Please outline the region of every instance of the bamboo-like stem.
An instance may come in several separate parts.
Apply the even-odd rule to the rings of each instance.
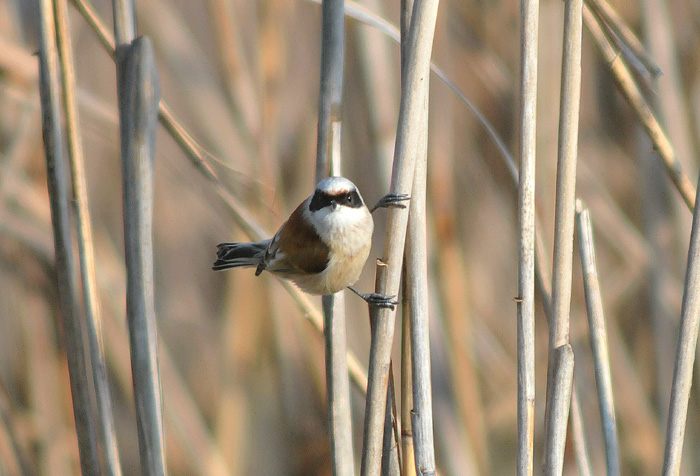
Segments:
[[[593,234],[589,211],[580,200],[577,200],[576,208],[579,239],[579,250],[581,259],[590,338],[593,356],[599,406],[606,456],[607,476],[620,476],[619,450],[609,357],[606,326],[596,264]]]
[[[555,228],[552,291],[552,313],[549,337],[549,357],[547,394],[545,414],[545,442],[544,446],[545,474],[561,475],[563,462],[568,412],[570,405],[571,383],[564,380],[554,380],[557,358],[565,347],[572,353],[571,364],[573,369],[573,353],[569,345],[569,326],[571,293],[577,149],[580,100],[581,58],[582,0],[568,0],[565,5],[564,32],[559,128],[555,215]],[[563,402],[556,398],[567,398]],[[563,385],[569,388],[558,388]]]
[[[681,312],[681,318],[672,385],[666,436],[662,476],[677,476],[680,471],[681,459],[687,415],[688,405],[692,380],[700,322],[700,212],[696,209],[693,216]]]
[[[608,64],[618,86],[632,108],[638,119],[654,144],[655,149],[658,153],[671,180],[689,209],[693,212],[695,200],[696,191],[677,158],[672,145],[646,102],[628,69],[608,41],[603,31],[590,11],[586,6],[583,13],[583,18],[587,27],[605,60]]]
[[[111,398],[104,355],[104,350],[101,325],[102,320],[96,282],[92,228],[88,204],[83,152],[78,127],[78,117],[74,93],[75,77],[67,15],[67,0],[54,0],[58,51],[62,77],[62,85],[69,158],[73,198],[76,206],[77,239],[82,280],[84,306],[92,372],[98,412],[98,433],[108,476],[121,476],[121,471],[112,408]]]
[[[341,114],[345,33],[344,24],[344,0],[324,0],[322,8],[322,34],[321,65],[316,166],[316,183],[329,175],[341,175]],[[334,476],[354,476],[354,457],[352,441],[352,426],[348,371],[346,325],[343,295],[341,291],[335,295],[327,295],[322,297],[324,320],[327,401],[327,407],[331,447],[332,472]]]
[[[122,149],[122,167],[124,190],[124,215],[125,253],[127,276],[127,319],[129,330],[133,383],[142,471],[144,475],[162,476],[166,474],[161,392],[157,353],[157,331],[153,287],[152,211],[153,189],[153,166],[159,95],[159,83],[151,41],[147,38],[140,37],[124,50],[122,74],[119,87]]]
[[[570,344],[566,343],[556,348],[550,352],[550,373],[548,379],[547,417],[546,428],[543,470],[545,476],[562,474],[564,458],[564,452],[572,391],[574,363],[574,355]]]
[[[438,0],[426,0],[415,3],[408,38],[408,46],[405,67],[405,76],[402,80],[402,95],[399,116],[391,188],[392,193],[411,193],[416,159],[421,146],[419,141],[423,136],[419,131],[426,126],[422,110],[426,107],[427,91],[422,88],[427,84],[430,71],[430,59],[438,4]],[[380,472],[382,440],[390,358],[395,322],[395,312],[387,309],[370,309],[374,323],[370,351],[369,375],[364,432],[361,475],[376,475]],[[408,215],[405,209],[391,208],[389,214],[383,259],[378,263],[376,290],[379,294],[398,294],[406,234]]]
[[[101,474],[95,438],[96,432],[88,380],[88,369],[83,346],[84,338],[80,319],[75,268],[73,254],[68,201],[68,189],[66,164],[62,149],[63,141],[60,124],[58,60],[53,6],[51,0],[42,0],[39,5],[39,80],[42,116],[42,128],[47,168],[47,181],[53,229],[57,285],[63,318],[62,322],[69,374],[82,475],[97,475]]]
[[[533,447],[534,443],[535,361],[534,340],[535,286],[535,189],[536,143],[537,67],[539,0],[521,0],[521,48],[520,91],[521,95],[520,168],[518,187],[519,233],[518,290],[517,311],[518,387],[517,405],[518,413],[518,443],[516,467],[518,476],[532,476],[534,461]]]

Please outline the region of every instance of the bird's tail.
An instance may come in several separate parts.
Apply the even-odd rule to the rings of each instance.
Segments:
[[[255,267],[259,266],[263,259],[270,240],[251,243],[222,243],[217,246],[217,259],[213,265],[212,270],[222,270],[237,267]]]

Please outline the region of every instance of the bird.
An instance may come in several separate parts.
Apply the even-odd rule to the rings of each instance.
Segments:
[[[365,204],[356,185],[345,177],[334,176],[325,179],[318,183],[313,193],[296,208],[272,238],[255,242],[233,243],[222,243],[217,246],[217,258],[211,269],[218,270],[240,267],[249,268],[254,266],[256,276],[266,271],[296,284],[302,291],[315,295],[333,294],[348,288],[371,305],[393,309],[397,302],[394,297],[376,293],[362,293],[352,286],[358,279],[370,252],[374,224],[372,214],[376,209],[392,207],[405,208],[404,201],[411,199],[408,195],[390,193],[381,198],[370,211]]]

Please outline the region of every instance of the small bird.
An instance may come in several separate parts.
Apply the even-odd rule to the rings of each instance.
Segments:
[[[406,208],[402,202],[409,199],[408,195],[390,193],[382,198],[370,211],[365,204],[356,186],[344,177],[334,176],[321,181],[316,187],[314,193],[300,204],[272,238],[252,243],[222,243],[217,246],[217,259],[212,269],[217,270],[239,267],[256,267],[256,277],[265,270],[293,282],[306,293],[319,295],[333,294],[347,287],[371,305],[393,309],[397,302],[394,297],[373,293],[362,293],[351,287],[358,279],[370,252],[374,224],[371,213],[378,208],[397,207]]]

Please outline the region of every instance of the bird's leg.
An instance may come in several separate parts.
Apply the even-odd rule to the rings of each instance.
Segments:
[[[389,296],[381,294],[375,293],[364,293],[360,292],[353,287],[348,285],[348,288],[364,300],[369,304],[381,308],[388,308],[393,310],[398,303],[398,301],[394,299],[397,296]]]
[[[383,197],[371,208],[370,212],[373,213],[376,209],[381,208],[387,208],[391,207],[406,208],[406,205],[402,203],[403,201],[410,200],[410,196],[406,194],[389,193]]]

